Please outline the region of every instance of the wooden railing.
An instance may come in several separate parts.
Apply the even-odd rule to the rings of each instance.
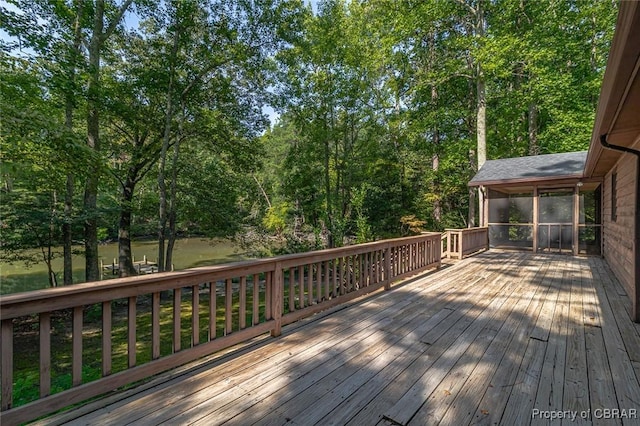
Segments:
[[[488,234],[488,227],[475,227],[477,228],[455,229],[447,229],[441,235],[442,254],[443,258],[461,259],[465,256],[483,250],[489,249]]]
[[[280,335],[282,326],[381,288],[390,289],[392,282],[440,265],[441,242],[439,233],[427,233],[419,236],[389,240],[346,247],[196,269],[82,284],[4,296],[0,300],[1,340],[1,425],[18,424],[197,359],[263,334]],[[25,334],[31,334],[39,353],[39,374],[36,379],[39,395],[34,401],[14,407],[14,385],[25,382],[24,372],[14,364],[14,342]],[[52,374],[60,368],[52,358],[52,352],[59,358],[66,349],[70,366],[71,386],[57,393],[52,388]],[[90,341],[100,348],[98,379],[88,382],[83,365],[83,344]],[[64,320],[70,322],[68,343],[61,345],[59,335]],[[94,360],[85,358],[85,366]]]

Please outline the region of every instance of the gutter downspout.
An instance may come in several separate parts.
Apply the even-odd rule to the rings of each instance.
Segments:
[[[633,244],[634,256],[634,273],[633,282],[635,287],[634,290],[635,294],[633,298],[633,319],[636,323],[640,323],[640,151],[631,148],[614,145],[607,142],[607,133],[600,136],[600,143],[605,149],[614,150],[626,153],[634,154],[636,157],[636,180],[635,209],[635,227]]]

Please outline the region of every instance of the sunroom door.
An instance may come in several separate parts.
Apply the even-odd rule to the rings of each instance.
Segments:
[[[539,191],[538,212],[538,227],[537,250],[542,252],[563,253],[571,254],[573,250],[574,239],[573,218],[574,211],[573,200],[573,188],[562,189],[544,190]]]

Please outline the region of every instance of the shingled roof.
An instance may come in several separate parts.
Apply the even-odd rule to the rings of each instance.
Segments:
[[[469,186],[474,186],[547,180],[571,178],[582,178],[588,151],[563,153],[492,160],[487,161],[469,183]]]

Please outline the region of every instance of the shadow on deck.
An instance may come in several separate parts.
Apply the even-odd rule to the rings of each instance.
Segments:
[[[628,298],[602,259],[493,251],[463,260],[441,271],[414,278],[394,289],[285,327],[281,337],[261,340],[247,347],[192,368],[184,368],[143,387],[129,390],[42,422],[48,424],[228,424],[236,425],[390,424],[414,425],[456,424],[548,424],[552,412],[573,416],[590,424],[638,424],[640,404],[640,327],[630,321]]]

